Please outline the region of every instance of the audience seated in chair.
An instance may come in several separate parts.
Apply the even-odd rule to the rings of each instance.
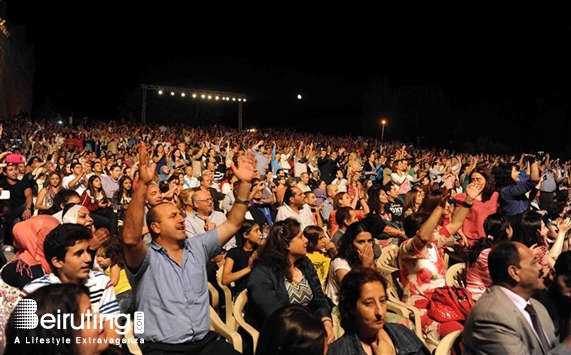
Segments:
[[[357,354],[365,353],[370,354],[395,354],[399,353],[426,355],[431,354],[423,342],[416,334],[403,325],[386,322],[388,296],[385,291],[387,285],[379,272],[371,268],[355,268],[344,276],[339,293],[339,306],[341,317],[341,325],[344,330],[344,335],[329,346],[328,354],[332,355]]]
[[[400,245],[399,256],[399,265],[401,270],[403,289],[403,301],[420,309],[423,320],[423,330],[428,339],[437,344],[440,338],[452,331],[462,329],[462,325],[455,321],[440,323],[433,319],[428,317],[427,311],[431,295],[434,289],[445,285],[445,275],[446,269],[443,258],[443,247],[455,243],[453,235],[461,226],[474,198],[481,192],[481,188],[472,182],[466,189],[467,196],[465,201],[452,216],[448,223],[444,225],[444,220],[450,217],[451,209],[446,190],[442,189],[431,191],[424,199],[420,209],[406,218],[404,222],[405,231],[409,238]]]
[[[297,303],[307,306],[321,320],[326,331],[328,341],[332,342],[335,338],[333,330],[330,304],[323,292],[318,276],[312,263],[307,257],[307,240],[303,235],[300,223],[291,217],[282,221],[276,222],[271,228],[267,242],[261,250],[249,278],[248,287],[249,302],[246,311],[246,320],[258,329],[273,312],[282,306],[292,303]]]
[[[508,220],[498,212],[487,217],[484,222],[484,230],[487,237],[478,239],[470,248],[468,254],[468,259],[466,265],[466,289],[471,292],[473,300],[477,300],[492,283],[488,269],[488,256],[493,246],[505,240],[509,240],[512,236],[513,230]]]

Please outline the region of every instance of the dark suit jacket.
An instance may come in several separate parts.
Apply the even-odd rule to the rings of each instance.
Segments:
[[[503,354],[520,354],[543,355],[541,347],[532,327],[522,313],[500,288],[500,286],[491,285],[479,299],[471,311],[465,323],[465,327],[462,333],[462,341],[464,349],[463,354],[488,354],[492,355]],[[537,311],[542,326],[549,340],[553,346],[549,354],[571,354],[571,348],[559,343],[555,333],[554,325],[545,307],[539,302],[532,298],[530,302]]]

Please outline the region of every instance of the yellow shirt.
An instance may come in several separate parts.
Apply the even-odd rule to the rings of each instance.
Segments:
[[[132,289],[127,277],[124,269],[121,269],[119,279],[117,285],[114,286],[116,296],[124,292],[128,291]],[[106,276],[110,276],[110,271],[111,267],[108,267],[105,271]]]
[[[331,257],[327,253],[320,251],[315,251],[306,255],[311,261],[315,268],[323,288],[325,291],[325,286],[330,266],[331,261]]]

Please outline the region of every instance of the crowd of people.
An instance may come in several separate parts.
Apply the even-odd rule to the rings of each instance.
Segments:
[[[465,353],[571,353],[571,252],[569,244],[571,213],[569,193],[571,163],[546,155],[501,155],[453,153],[445,149],[424,149],[400,142],[379,142],[367,137],[339,137],[274,130],[247,132],[220,126],[205,127],[137,125],[86,121],[71,127],[53,121],[3,122],[0,127],[1,145],[0,162],[0,239],[3,251],[14,251],[14,257],[0,261],[0,333],[6,354],[53,354],[56,348],[29,346],[16,339],[47,336],[107,339],[110,346],[69,345],[70,353],[125,353],[119,318],[141,312],[145,315],[145,330],[134,335],[143,354],[235,354],[235,349],[210,327],[208,282],[217,284],[219,268],[222,284],[231,288],[234,299],[247,290],[246,321],[261,331],[256,353],[367,354],[429,354],[446,335],[462,330],[461,344]],[[18,328],[14,316],[24,299],[36,300],[38,313],[53,313],[56,307],[78,316],[88,309],[101,317],[102,330],[98,333],[27,330]],[[475,304],[464,321],[437,319],[430,307],[436,290],[446,285],[445,275],[451,259],[466,264],[466,288]],[[378,261],[386,248],[392,248],[401,275],[396,283],[378,271]],[[402,303],[420,314],[422,336],[416,335],[411,319],[388,312],[387,303]],[[254,346],[245,341],[244,353],[253,353]],[[398,286],[397,296],[388,288]]]

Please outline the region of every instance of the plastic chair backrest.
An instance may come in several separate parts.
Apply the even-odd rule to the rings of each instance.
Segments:
[[[238,326],[242,328],[252,337],[253,345],[253,351],[255,355],[256,349],[259,336],[259,332],[251,325],[245,321],[244,316],[244,309],[248,301],[248,293],[247,288],[239,294],[234,302],[233,311],[233,315],[236,322]]]

